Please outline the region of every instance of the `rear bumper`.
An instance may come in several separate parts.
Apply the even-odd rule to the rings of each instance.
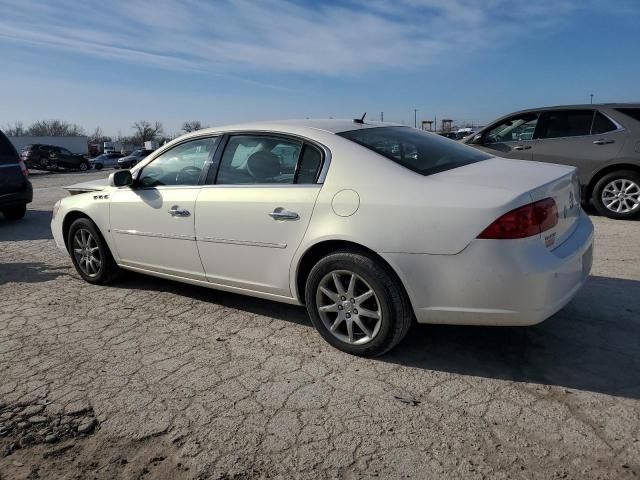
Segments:
[[[24,186],[23,189],[17,192],[13,192],[8,194],[0,194],[0,208],[4,208],[9,207],[16,206],[27,203],[31,203],[33,198],[33,191],[31,183],[27,181]]]
[[[537,238],[511,241],[475,240],[458,255],[433,255],[381,254],[396,270],[403,281],[413,306],[418,322],[429,323],[482,325],[531,325],[541,322],[561,309],[575,296],[586,280],[591,269],[593,242],[593,226],[589,218],[582,212],[574,232],[558,247],[551,251],[545,248]]]

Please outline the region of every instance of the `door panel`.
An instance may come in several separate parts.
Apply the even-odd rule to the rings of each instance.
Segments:
[[[112,194],[110,206],[110,216],[111,230],[118,254],[123,264],[156,271],[204,280],[204,273],[195,241],[194,223],[195,203],[200,187],[196,186],[190,187],[179,186],[135,189],[124,187]],[[183,212],[176,215],[176,210]]]
[[[520,141],[500,142],[483,145],[473,145],[490,154],[498,157],[514,159],[528,160],[532,160],[532,152],[537,140],[528,140],[524,141]]]
[[[316,184],[304,185],[258,185],[234,186],[220,185],[203,187],[196,202],[196,235],[198,248],[208,281],[215,283],[290,297],[289,273],[293,256],[305,233],[321,186]],[[278,213],[287,215],[287,211],[298,215],[297,219],[278,219]],[[275,217],[268,215],[276,211]]]
[[[546,111],[541,120],[542,129],[538,132],[540,136],[532,152],[532,159],[536,161],[568,165],[577,167],[580,180],[583,185],[590,181],[591,173],[617,156],[621,150],[629,132],[619,129],[603,133],[591,134],[591,126],[583,128],[587,131],[582,131],[578,121],[576,111]],[[577,113],[593,112],[591,109]]]

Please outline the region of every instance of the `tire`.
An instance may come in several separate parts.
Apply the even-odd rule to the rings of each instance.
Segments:
[[[7,220],[17,220],[21,219],[25,216],[26,212],[26,203],[17,206],[5,208],[1,210],[3,214]]]
[[[97,170],[101,170],[103,167],[103,165],[99,163],[98,162],[95,166],[96,171]]]
[[[605,175],[597,182],[593,190],[592,197],[592,202],[599,213],[613,219],[632,219],[640,217],[640,173],[632,170],[618,170]],[[621,192],[623,196],[617,197]]]
[[[81,171],[85,171],[89,170],[89,164],[86,162],[81,162],[79,166],[79,170]]]
[[[121,271],[115,262],[105,241],[95,224],[87,218],[79,218],[73,222],[69,230],[67,238],[67,246],[74,266],[81,277],[89,283],[102,285],[110,283],[120,276]],[[87,248],[83,250],[82,240],[86,240],[85,246]],[[99,266],[95,260],[96,255],[99,260]],[[93,257],[93,260],[88,260],[89,257]],[[96,247],[98,250],[91,250]],[[87,262],[82,258],[87,258]]]
[[[47,157],[43,157],[39,159],[39,163],[38,164],[41,170],[48,170],[50,166],[50,163],[48,158]]]
[[[382,355],[398,344],[406,335],[413,322],[413,311],[406,293],[394,274],[376,260],[366,254],[353,250],[339,250],[324,257],[314,266],[308,276],[305,288],[305,301],[312,323],[326,341],[339,350],[351,354],[366,357]],[[337,285],[333,274],[337,274],[342,287],[342,293]],[[367,295],[368,290],[374,292],[366,300],[358,301]],[[355,288],[351,289],[351,280],[355,273]],[[349,318],[352,324],[350,335],[348,325]],[[320,312],[319,307],[326,307],[324,312]],[[331,296],[326,294],[327,288]],[[378,314],[377,318],[371,314]]]

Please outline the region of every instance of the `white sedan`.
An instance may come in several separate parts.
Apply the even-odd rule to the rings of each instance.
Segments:
[[[100,285],[114,280],[123,269],[222,290],[306,306],[314,326],[329,343],[346,352],[366,356],[383,354],[400,342],[413,322],[486,325],[532,325],[547,319],[571,300],[589,275],[592,259],[593,225],[580,207],[579,188],[574,167],[498,158],[434,134],[399,125],[346,120],[307,120],[250,124],[197,131],[174,140],[128,171],[117,171],[106,181],[69,186],[72,195],[56,203],[51,227],[58,247],[69,254],[81,278]]]

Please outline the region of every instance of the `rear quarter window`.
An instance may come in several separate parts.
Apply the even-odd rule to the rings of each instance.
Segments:
[[[639,122],[640,122],[640,108],[618,108],[617,111],[626,115],[630,117]]]
[[[381,155],[415,172],[425,176],[459,167],[487,159],[492,157],[481,151],[444,137],[408,127],[376,127],[339,133],[339,135]]]

